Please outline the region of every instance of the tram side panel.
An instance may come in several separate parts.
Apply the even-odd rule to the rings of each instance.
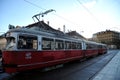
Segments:
[[[85,47],[84,54],[85,52],[85,57],[89,57],[98,55],[98,49],[97,44],[94,43],[94,44],[89,41],[89,42],[84,41],[85,46],[84,44]]]
[[[17,65],[14,63],[17,63],[17,55],[11,51],[3,51],[2,60],[3,58],[3,65],[5,72],[9,73],[14,72],[16,72]]]
[[[24,71],[32,69],[42,68],[52,66],[57,64],[64,63],[74,60],[79,59],[83,57],[82,51],[81,49],[79,50],[72,49],[68,50],[46,50],[45,47],[44,48],[45,50],[32,50],[34,51],[30,50],[26,50],[10,51],[6,51],[2,52],[4,53],[3,60],[4,58],[5,70],[6,72],[11,73],[17,72]],[[81,48],[80,46],[79,48]]]
[[[98,53],[101,55],[105,53],[107,53],[107,45],[103,44],[99,45],[98,46]]]
[[[56,50],[52,51],[46,50],[44,51],[5,51],[4,54],[3,58],[5,63],[3,64],[5,64],[5,68],[6,72],[10,73],[24,71],[32,69],[42,68],[55,65],[58,64],[67,62],[78,59],[82,58],[84,56],[83,54],[83,50]],[[93,51],[89,52],[90,51],[84,50],[87,52],[85,52],[87,56],[92,56]],[[92,55],[89,55],[90,54]]]
[[[41,50],[24,49],[20,50],[4,51],[3,54],[4,52],[3,59],[4,63],[6,72],[11,73],[24,71],[34,69],[43,68],[51,66],[58,64],[64,63],[75,60],[83,58],[85,56],[89,57],[97,54],[98,51],[93,47],[96,47],[92,45],[92,46],[89,45],[91,47],[88,47],[88,45],[87,45],[83,44],[85,45],[79,46],[81,45],[80,43],[70,42],[69,47],[70,48],[63,47],[63,42],[59,41],[56,43],[55,44],[54,40],[48,39],[43,39],[45,40],[42,45],[41,44],[39,46],[41,45]],[[32,37],[35,39],[37,38]],[[24,38],[23,35],[22,38]],[[35,49],[37,49],[36,46]],[[68,45],[67,43],[66,45]],[[54,48],[55,46],[55,50]]]
[[[77,53],[73,51],[71,51],[71,54],[69,53],[67,54],[70,54],[69,56],[67,55],[66,54],[64,51],[38,51],[40,52],[33,51],[29,52],[31,51],[23,51],[19,52],[17,51],[13,51],[11,52],[8,51],[4,52],[4,58],[3,56],[5,64],[4,67],[5,65],[5,71],[9,73],[24,71],[32,69],[42,68],[55,65],[58,64],[67,62],[78,59],[83,56],[81,55],[77,52]]]
[[[61,52],[47,51],[25,51],[17,52],[19,51],[15,52],[17,51],[14,51],[10,52],[3,52],[5,53],[4,56],[5,54],[4,60],[5,68],[6,72],[10,73],[28,70],[33,69],[41,68],[54,65],[57,64],[62,63],[66,60],[63,59],[65,59],[64,57],[64,53],[60,51]]]

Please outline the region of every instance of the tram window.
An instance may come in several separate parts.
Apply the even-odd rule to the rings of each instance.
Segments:
[[[71,49],[71,42],[67,41],[65,41],[65,49]]]
[[[61,40],[55,40],[55,49],[57,50],[64,49],[64,42]]]
[[[98,45],[98,48],[102,49],[102,45]]]
[[[42,38],[42,50],[54,50],[54,40],[49,38]]]
[[[107,49],[107,47],[106,46],[102,46],[103,49]]]
[[[81,43],[77,43],[77,49],[82,49],[82,44]]]
[[[72,49],[77,49],[76,42],[72,42]]]
[[[33,49],[37,49],[37,40],[33,40]]]
[[[7,40],[6,49],[10,50],[15,48],[15,43],[16,45],[15,38],[14,37],[11,37],[7,38]]]
[[[25,36],[21,35],[20,37],[19,35],[18,45],[18,49],[37,49],[37,37],[36,36],[32,36],[28,35],[30,36]]]
[[[86,46],[87,49],[92,49],[92,45],[90,44],[86,44],[87,48]]]
[[[97,49],[97,45],[93,44],[87,44],[87,49]]]

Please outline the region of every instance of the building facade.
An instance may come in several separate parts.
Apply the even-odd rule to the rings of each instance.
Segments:
[[[0,50],[3,50],[4,49],[6,45],[6,41],[5,34],[1,35],[0,36]]]
[[[6,39],[5,38],[1,38],[0,36],[0,50],[4,49],[6,45]]]
[[[120,49],[120,32],[113,31],[109,30],[105,30],[107,31],[104,31],[93,34],[93,40],[97,42],[103,43],[108,45],[109,49],[110,48]]]

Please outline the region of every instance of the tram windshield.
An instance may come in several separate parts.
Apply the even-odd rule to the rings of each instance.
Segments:
[[[15,43],[15,38],[13,37],[8,37],[7,40],[6,49],[9,50],[13,50],[15,47],[16,41]]]

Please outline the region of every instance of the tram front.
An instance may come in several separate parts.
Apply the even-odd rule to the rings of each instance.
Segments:
[[[18,50],[17,49],[16,46],[17,48],[17,33],[13,32],[7,32],[5,37],[7,42],[6,41],[6,46],[4,50],[3,48],[2,55],[2,60],[3,66],[5,70],[5,72],[11,73],[9,72],[15,72],[15,69],[14,69],[16,66],[16,62],[15,57],[16,59],[16,55],[14,51]]]
[[[37,59],[41,57],[38,57],[40,55],[41,56],[41,54],[37,54],[40,52],[37,52],[38,48],[38,42],[37,38],[38,40],[37,36],[29,33],[25,33],[24,31],[26,30],[18,29],[14,29],[16,30],[11,30],[6,33],[6,39],[7,41],[5,49],[3,51],[3,57],[2,55],[3,60],[3,64],[5,71],[5,72],[9,73],[13,73],[21,71],[24,71],[28,69],[32,69],[36,67],[32,66],[28,67],[28,65],[30,65],[34,63],[38,62],[39,59]]]

